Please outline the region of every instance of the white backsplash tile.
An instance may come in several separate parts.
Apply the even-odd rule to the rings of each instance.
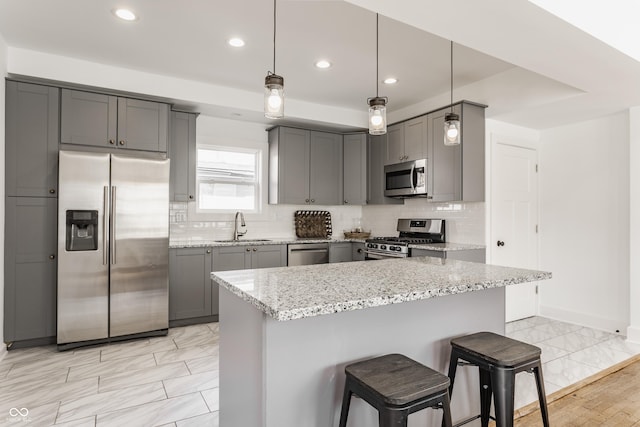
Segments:
[[[371,231],[374,236],[397,236],[396,226],[398,218],[430,218],[447,220],[447,240],[454,243],[485,244],[485,203],[430,203],[423,199],[407,199],[404,205],[337,206],[279,205],[266,205],[260,214],[246,214],[247,233],[244,238],[283,238],[296,237],[293,219],[295,210],[325,210],[331,213],[332,218],[333,238],[343,238],[343,231],[360,226],[366,231]],[[234,215],[229,213],[224,214],[196,215],[190,213],[194,208],[186,202],[170,204],[170,231],[172,240],[200,238],[205,240],[228,239],[232,237]]]

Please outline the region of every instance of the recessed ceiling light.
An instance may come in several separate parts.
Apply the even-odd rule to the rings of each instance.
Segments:
[[[398,79],[393,77],[390,77],[383,80],[383,83],[388,85],[395,84],[398,82]]]
[[[138,18],[137,17],[131,10],[125,9],[116,9],[113,13],[119,18],[126,21],[134,21]]]
[[[325,69],[330,68],[332,64],[329,61],[325,60],[318,60],[315,64],[316,67],[321,69]]]
[[[244,40],[240,38],[235,37],[230,39],[229,38],[228,43],[229,45],[235,47],[242,47],[245,45],[245,41]]]

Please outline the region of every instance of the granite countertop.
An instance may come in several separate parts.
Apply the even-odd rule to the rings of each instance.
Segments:
[[[241,246],[250,245],[254,246],[261,245],[288,244],[311,243],[329,243],[352,242],[359,242],[363,243],[365,239],[353,239],[337,238],[321,239],[288,237],[290,238],[279,238],[259,239],[253,240],[249,238],[241,238],[237,241],[227,240],[222,240],[195,238],[190,238],[170,240],[169,248],[183,248],[206,247]]]
[[[539,271],[519,269],[430,257],[411,258],[261,269],[228,271],[211,273],[211,278],[225,288],[278,321],[284,321],[425,299],[486,289],[551,278],[551,273]]]

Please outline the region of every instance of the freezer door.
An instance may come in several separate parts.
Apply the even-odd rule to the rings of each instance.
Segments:
[[[104,338],[108,337],[108,300],[109,278],[108,253],[108,222],[109,154],[61,151],[59,155],[58,239],[57,343],[60,344]]]
[[[169,196],[169,160],[152,160],[112,155],[111,163],[112,237],[111,255],[110,318],[110,336],[119,336],[168,328],[168,296]]]

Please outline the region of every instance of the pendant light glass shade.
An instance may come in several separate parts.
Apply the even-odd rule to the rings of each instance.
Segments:
[[[264,112],[266,118],[276,119],[284,117],[284,81],[283,77],[273,74],[269,72],[265,78],[264,95]]]
[[[387,126],[386,109],[387,97],[375,97],[368,99],[369,109],[369,134],[374,135],[381,135],[387,133]]]
[[[459,145],[461,141],[461,137],[460,120],[458,115],[454,113],[449,113],[445,115],[444,132],[444,145]]]
[[[451,65],[450,70],[450,80],[451,88],[450,92],[451,100],[451,111],[445,115],[444,130],[444,145],[448,146],[459,145],[461,142],[461,124],[459,115],[453,112],[453,40],[450,43],[450,61]]]

